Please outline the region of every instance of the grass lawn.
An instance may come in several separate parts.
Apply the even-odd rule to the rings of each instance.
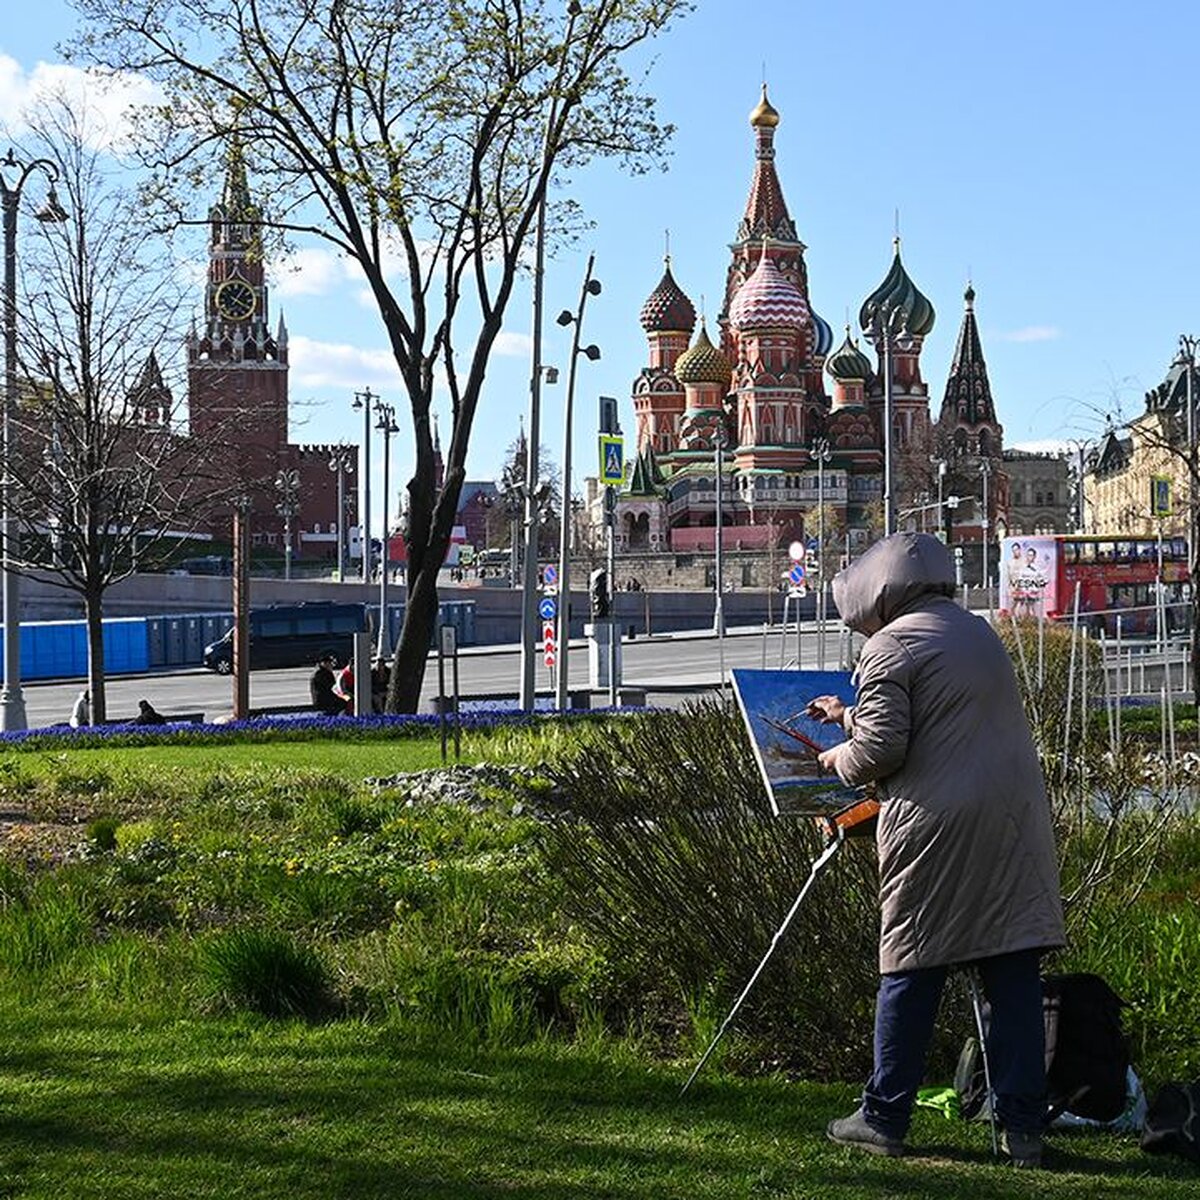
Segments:
[[[824,1123],[853,1105],[854,1089],[763,1080],[703,1079],[684,1101],[677,1092],[688,1068],[640,1063],[619,1048],[601,1052],[544,1041],[509,1051],[416,1041],[397,1026],[344,1021],[319,1027],[242,1017],[162,1022],[9,1001],[0,1004],[0,1197],[151,1198],[428,1198],[434,1200],[625,1198],[629,1200],[775,1198],[960,1197],[1054,1196],[1086,1200],[1196,1196],[1196,1172],[1185,1164],[1148,1158],[1128,1137],[1057,1137],[1052,1168],[1018,1174],[989,1160],[987,1126],[957,1124],[922,1112],[912,1132],[913,1156],[885,1161],[833,1146],[823,1138]]]

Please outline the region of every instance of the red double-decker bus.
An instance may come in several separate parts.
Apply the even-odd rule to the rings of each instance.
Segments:
[[[1078,586],[1080,622],[1089,631],[1116,634],[1118,618],[1122,633],[1157,634],[1160,585],[1168,632],[1183,631],[1191,623],[1187,580],[1187,547],[1183,537],[1139,538],[1096,535],[1055,535],[1005,538],[1001,544],[999,591],[1001,613],[1029,617],[1070,619]]]

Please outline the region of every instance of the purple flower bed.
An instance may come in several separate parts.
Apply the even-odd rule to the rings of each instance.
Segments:
[[[441,718],[434,714],[399,715],[339,716],[301,713],[270,715],[222,723],[175,722],[160,726],[107,725],[81,728],[61,726],[0,733],[0,744],[10,749],[81,748],[105,746],[138,746],[160,744],[205,744],[232,741],[314,740],[331,738],[353,741],[371,741],[425,736],[439,730]],[[599,709],[525,713],[513,708],[469,708],[459,713],[458,722],[461,729],[478,730],[509,726],[525,726],[549,720],[585,721],[624,712],[643,712],[647,709]],[[453,727],[453,718],[447,718],[447,727]]]

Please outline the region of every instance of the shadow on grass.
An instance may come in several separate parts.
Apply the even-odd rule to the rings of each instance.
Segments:
[[[918,1121],[912,1158],[879,1161],[826,1142],[823,1126],[852,1102],[850,1088],[754,1081],[707,1080],[683,1101],[677,1095],[685,1073],[543,1044],[505,1052],[414,1040],[394,1030],[345,1022],[320,1028],[244,1020],[145,1025],[31,1018],[0,1013],[0,1159],[12,1194],[24,1196],[235,1198],[423,1197],[429,1200],[581,1200],[588,1198],[723,1200],[739,1197],[962,1197],[986,1200],[1020,1194],[1077,1197],[1190,1197],[1195,1178],[1182,1167],[1147,1159],[1113,1140],[1062,1138],[1061,1171],[1014,1173],[990,1162],[986,1127]]]

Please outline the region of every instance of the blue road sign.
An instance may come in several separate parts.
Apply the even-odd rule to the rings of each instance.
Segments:
[[[539,604],[538,611],[541,618],[545,621],[553,620],[556,614],[557,608],[556,601],[551,597],[544,597]]]
[[[599,439],[600,453],[600,482],[607,486],[619,486],[624,483],[623,437],[602,434]]]
[[[801,562],[797,562],[792,565],[788,575],[789,582],[794,586],[798,587],[804,583],[806,576],[805,566]]]
[[[543,577],[544,585],[548,587],[553,586],[557,583],[558,575],[557,567],[553,565],[545,565],[543,572]]]

